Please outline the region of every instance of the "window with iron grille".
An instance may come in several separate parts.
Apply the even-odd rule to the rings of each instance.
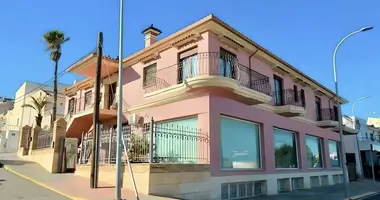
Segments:
[[[89,91],[85,93],[85,97],[84,102],[85,106],[88,105],[90,105],[92,100],[92,91]]]
[[[68,108],[68,113],[73,113],[75,109],[75,100],[77,99],[74,98],[72,98],[70,99],[68,105],[69,103]]]
[[[321,179],[321,184],[322,186],[329,185],[329,183],[328,176],[326,175],[324,175],[320,177]]]
[[[225,183],[221,185],[221,199],[226,200],[232,200],[237,199],[248,198],[260,195],[264,194],[263,193],[263,181],[249,181],[247,182],[229,183]]]
[[[278,179],[277,182],[277,186],[278,192],[283,192],[290,191],[290,183],[288,178],[284,178],[286,179]]]
[[[297,177],[299,178],[294,178],[290,179],[292,180],[292,189],[295,190],[302,189],[303,187],[303,178],[301,177]]]
[[[320,181],[319,176],[311,176],[310,179],[310,183],[311,187],[316,187],[320,186]]]
[[[155,84],[156,83],[156,79],[157,65],[156,63],[155,63],[148,66],[143,69],[143,86],[150,86]]]

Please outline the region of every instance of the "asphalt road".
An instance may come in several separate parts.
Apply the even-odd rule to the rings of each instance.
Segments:
[[[33,182],[24,179],[10,172],[9,172],[2,168],[0,168],[0,200],[53,200],[51,199],[58,200],[69,200],[69,199],[51,191],[33,183]]]

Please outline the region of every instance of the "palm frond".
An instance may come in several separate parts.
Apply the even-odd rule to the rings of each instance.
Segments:
[[[60,50],[61,46],[61,45],[70,40],[70,39],[68,36],[66,39],[64,33],[58,30],[59,29],[54,29],[54,30],[47,32],[43,35],[43,39],[47,45],[47,50]]]
[[[33,109],[37,111],[35,107],[33,105],[29,104],[25,104],[21,106],[24,107],[28,107]]]

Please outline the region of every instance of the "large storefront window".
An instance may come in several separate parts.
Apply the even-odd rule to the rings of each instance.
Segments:
[[[321,138],[320,138],[313,136],[307,135],[306,137],[306,141],[307,159],[308,167],[311,168],[322,168],[322,142]]]
[[[221,169],[256,169],[261,168],[260,157],[260,136],[259,138],[260,129],[258,124],[253,123],[228,117],[221,117],[220,120],[221,144]]]
[[[296,141],[295,133],[290,131],[285,130],[276,128],[275,127],[273,131],[274,137],[275,159],[276,168],[298,168],[297,148]]]
[[[341,167],[340,156],[339,152],[339,148],[338,144],[340,144],[336,141],[330,141],[332,140],[328,141],[329,149],[329,153],[330,163],[331,167]]]

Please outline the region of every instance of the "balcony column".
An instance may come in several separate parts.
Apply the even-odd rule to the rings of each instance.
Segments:
[[[308,170],[307,157],[306,139],[306,134],[301,132],[299,133],[298,134],[298,154],[299,160],[298,165],[299,163],[299,169],[301,169],[301,171],[306,171]]]
[[[325,138],[323,140],[323,167],[326,169],[331,169],[329,155],[329,151],[328,140],[329,139]]]
[[[109,107],[110,106],[109,103],[109,95],[110,93],[109,88],[109,84],[104,84],[104,82],[101,89],[102,93],[100,108],[105,109]]]

